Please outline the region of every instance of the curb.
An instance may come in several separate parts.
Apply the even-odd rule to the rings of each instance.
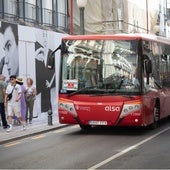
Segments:
[[[69,126],[71,125],[63,125],[59,126],[47,129],[43,129],[39,131],[35,132],[34,132],[20,136],[15,137],[8,139],[7,139],[0,141],[0,145],[2,145],[6,143],[12,142],[18,140],[32,136],[33,136],[45,133],[59,129],[61,129]]]

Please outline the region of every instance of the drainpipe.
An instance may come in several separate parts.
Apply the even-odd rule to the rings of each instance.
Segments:
[[[70,35],[74,34],[73,33],[73,0],[70,0]]]
[[[147,24],[146,22],[147,26],[147,35],[149,33],[148,24],[148,0],[146,0],[146,20]]]

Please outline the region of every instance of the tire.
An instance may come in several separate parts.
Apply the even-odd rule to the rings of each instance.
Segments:
[[[91,125],[80,125],[82,124],[79,125],[82,130],[87,130],[91,129]]]
[[[153,123],[151,125],[151,129],[156,129],[158,127],[158,123],[160,119],[160,108],[158,102],[157,102],[154,107],[153,119]]]

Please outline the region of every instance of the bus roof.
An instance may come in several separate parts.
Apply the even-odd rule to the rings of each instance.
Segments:
[[[61,39],[66,40],[143,40],[141,39],[145,40],[158,42],[168,44],[170,44],[170,39],[164,37],[158,36],[151,34],[125,34],[121,33],[123,34],[116,34],[104,35],[106,34],[100,35],[72,35],[66,36]]]

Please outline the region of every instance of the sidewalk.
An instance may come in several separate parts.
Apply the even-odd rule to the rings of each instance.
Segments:
[[[58,120],[58,116],[57,114],[53,114],[52,117],[52,125],[48,125],[48,114],[46,113],[40,113],[36,119],[35,117],[32,121],[32,124],[28,124],[27,127],[28,128],[24,131],[21,124],[20,126],[17,125],[13,125],[13,130],[11,132],[7,132],[5,131],[7,130],[2,128],[4,127],[0,126],[0,144],[2,144],[8,142],[12,142],[14,140],[20,139],[24,137],[30,137],[28,136],[39,134],[50,131],[50,130],[54,130],[65,126],[67,125],[60,124]]]

